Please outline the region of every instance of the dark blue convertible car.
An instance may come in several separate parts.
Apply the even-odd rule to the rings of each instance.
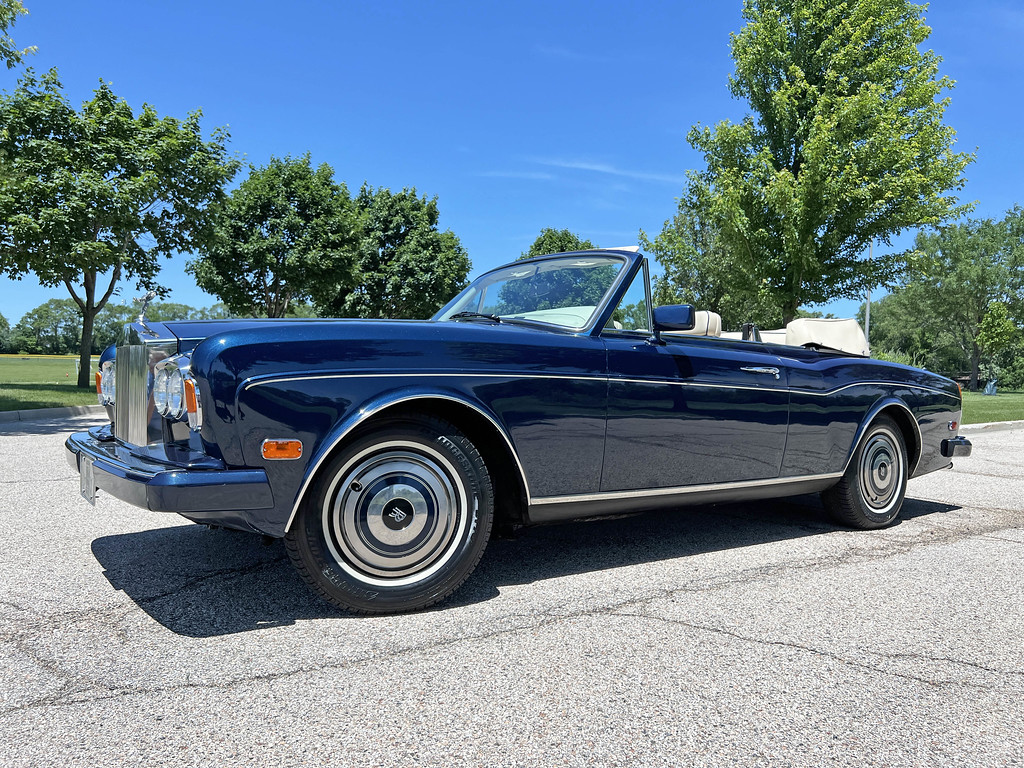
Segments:
[[[760,342],[756,329],[725,339],[711,316],[686,305],[652,307],[647,260],[633,248],[558,254],[514,262],[481,276],[429,321],[310,320],[137,323],[128,326],[123,344],[104,354],[97,386],[112,423],[67,438],[67,459],[80,474],[82,495],[94,503],[97,489],[149,510],[175,512],[193,521],[282,537],[298,571],[330,603],[356,612],[381,613],[421,608],[444,599],[465,581],[481,558],[493,528],[655,508],[821,492],[826,508],[844,524],[870,529],[890,524],[901,509],[908,478],[950,466],[952,456],[969,454],[971,444],[957,434],[962,398],[955,382],[922,370],[878,361],[813,340],[798,345]]]

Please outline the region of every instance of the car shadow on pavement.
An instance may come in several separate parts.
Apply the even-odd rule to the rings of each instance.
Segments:
[[[183,525],[97,538],[91,549],[113,588],[122,591],[157,622],[179,635],[201,638],[287,625],[303,620],[347,616],[319,599],[293,570],[280,540],[266,546],[258,536],[224,530],[213,530],[197,525]],[[676,509],[523,529],[511,538],[493,539],[476,571],[460,591],[435,609],[442,610],[483,602],[499,595],[502,587],[583,573],[823,534],[841,529],[829,520],[816,496],[804,496],[787,499]],[[957,510],[956,506],[907,498],[900,520]]]

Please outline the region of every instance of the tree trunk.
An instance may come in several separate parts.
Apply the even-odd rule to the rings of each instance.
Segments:
[[[971,371],[969,383],[969,390],[973,392],[978,390],[978,383],[980,363],[980,349],[978,343],[972,342],[971,365]]]
[[[799,305],[795,298],[791,300],[787,300],[786,305],[782,307],[783,315],[783,328],[796,317],[797,312]]]
[[[80,347],[79,372],[77,386],[84,389],[94,388],[95,384],[91,369],[91,349],[95,318],[97,311],[94,307],[88,306],[83,309],[83,321]]]

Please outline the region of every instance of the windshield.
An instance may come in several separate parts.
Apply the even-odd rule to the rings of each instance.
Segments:
[[[579,330],[588,325],[627,262],[620,257],[597,255],[584,255],[511,265],[480,277],[435,315],[434,320],[448,320],[462,313],[495,317],[503,321],[518,320],[535,321]]]

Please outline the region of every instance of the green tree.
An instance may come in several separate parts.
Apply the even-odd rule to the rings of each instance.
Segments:
[[[730,38],[736,68],[729,85],[734,96],[747,101],[754,113],[739,124],[722,121],[712,128],[694,125],[687,140],[705,156],[706,170],[690,174],[690,192],[716,226],[719,236],[738,268],[763,287],[788,323],[801,304],[821,304],[836,298],[861,296],[866,288],[893,284],[910,254],[885,254],[868,261],[862,255],[872,240],[888,245],[895,234],[911,227],[940,224],[965,212],[953,193],[963,188],[962,173],[974,155],[954,152],[955,131],[942,122],[953,80],[938,74],[940,56],[919,49],[930,33],[922,17],[925,7],[902,0],[744,0],[745,27]]]
[[[242,316],[285,317],[296,302],[309,301],[324,303],[354,286],[355,250],[358,220],[346,185],[335,183],[333,169],[326,163],[314,169],[308,153],[299,159],[273,157],[265,167],[250,166],[250,174],[225,202],[216,237],[187,268],[202,289],[220,298],[232,313]]]
[[[597,247],[589,239],[585,240],[567,229],[557,230],[550,228],[543,228],[528,250],[520,255],[519,259],[524,259],[542,255],[593,249]]]
[[[21,63],[25,56],[36,51],[36,46],[31,46],[24,49],[19,49],[7,31],[16,23],[18,17],[28,13],[20,0],[0,0],[0,59],[10,69]]]
[[[976,389],[982,362],[1014,347],[1014,335],[1019,338],[1024,320],[1024,210],[1018,206],[1008,212],[1002,220],[969,220],[917,236],[916,247],[923,254],[917,265],[917,271],[909,276],[904,285],[872,306],[871,347],[909,353],[928,367],[952,374],[967,370],[970,376],[969,388]],[[1006,345],[999,340],[1008,332],[1008,323],[1018,329]]]
[[[81,316],[77,305],[72,299],[51,299],[26,313],[12,331],[12,346],[18,351],[33,354],[68,354],[78,349],[81,330]]]
[[[134,321],[139,313],[139,306],[127,303],[110,301],[97,314],[94,322],[92,348],[91,353],[96,354],[100,353],[110,345],[123,343],[124,329],[125,325]],[[151,317],[150,309],[154,306],[152,304],[147,310],[147,317]]]
[[[976,389],[984,348],[979,338],[985,318],[993,302],[1005,304],[1018,324],[1024,299],[1024,210],[1017,205],[1002,221],[973,220],[918,235],[916,245],[925,257],[922,264],[919,316],[933,318],[933,323],[946,328],[966,357],[970,372],[969,389]]]
[[[195,320],[202,320],[235,319],[237,316],[231,312],[223,302],[218,302],[208,307],[201,308],[196,311]]]
[[[426,318],[431,316],[467,284],[470,261],[458,238],[450,230],[438,231],[439,212],[436,198],[419,197],[414,187],[395,194],[386,188],[374,189],[364,185],[355,200],[361,223],[358,250],[358,286],[349,292],[341,285],[334,300],[316,307],[321,314],[371,318]]]
[[[138,115],[103,82],[78,112],[68,103],[55,69],[38,78],[29,70],[14,93],[0,99],[0,271],[16,280],[31,272],[47,287],[64,285],[82,313],[79,387],[91,387],[89,359],[95,318],[123,277],[135,280],[143,288],[155,287],[159,256],[198,247],[212,235],[211,205],[223,197],[222,187],[239,165],[225,155],[226,132],[217,128],[209,141],[203,140],[198,110],[183,120],[158,116],[153,106],[144,105]]]
[[[10,324],[6,317],[0,314],[0,353],[7,353],[11,351],[10,343],[11,331]]]
[[[994,364],[995,357],[1004,350],[1012,346],[1015,340],[1021,335],[1021,331],[1010,316],[1007,304],[1003,302],[991,302],[979,326],[977,341],[978,346],[983,354],[989,358],[990,365]]]
[[[717,229],[693,198],[685,196],[679,199],[676,215],[665,223],[661,232],[652,242],[642,230],[639,240],[644,251],[655,258],[665,271],[655,279],[652,296],[655,305],[689,303],[700,309],[717,312],[722,318],[723,329],[736,331],[744,322],[753,322],[761,328],[776,328],[782,325],[782,312],[762,286],[750,278],[720,241]]]

